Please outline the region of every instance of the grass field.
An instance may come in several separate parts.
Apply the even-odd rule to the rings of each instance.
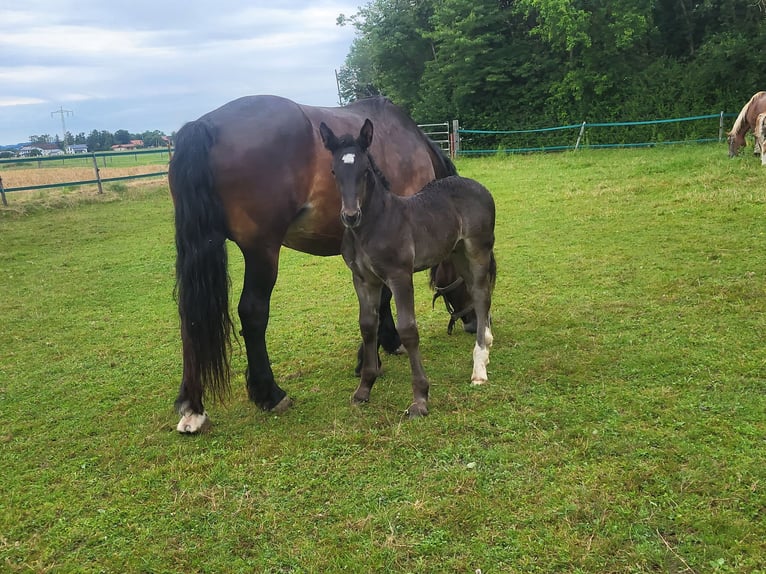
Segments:
[[[339,258],[314,258],[284,249],[268,332],[274,374],[296,402],[283,416],[259,412],[248,402],[243,383],[244,352],[235,345],[233,395],[227,403],[207,405],[214,424],[208,435],[178,436],[172,406],[180,376],[178,321],[172,296],[174,255],[171,205],[166,187],[132,187],[121,192],[34,201],[0,210],[0,458],[0,572],[414,572],[515,573],[766,572],[766,171],[750,156],[729,160],[722,144],[460,160],[458,169],[488,186],[496,197],[498,280],[493,303],[495,339],[486,387],[470,387],[472,338],[464,334],[446,335],[447,314],[431,307],[426,275],[416,277],[417,308],[425,366],[432,382],[429,418],[409,422],[403,415],[411,395],[406,357],[386,357],[369,405],[350,406],[358,331],[351,277]],[[232,278],[236,302],[242,274],[241,260],[232,249]]]

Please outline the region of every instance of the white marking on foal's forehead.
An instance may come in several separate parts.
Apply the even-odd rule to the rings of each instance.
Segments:
[[[353,164],[355,161],[355,154],[353,153],[347,153],[343,155],[341,159],[342,159],[343,163],[348,164]]]

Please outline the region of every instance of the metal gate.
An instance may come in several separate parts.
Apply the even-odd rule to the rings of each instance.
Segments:
[[[448,122],[443,123],[425,124],[419,124],[420,129],[446,153],[451,157],[453,157],[453,152],[452,148]]]

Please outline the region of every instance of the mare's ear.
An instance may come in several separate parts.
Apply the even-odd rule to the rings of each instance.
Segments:
[[[365,120],[365,121],[360,131],[357,141],[361,149],[365,151],[368,149],[372,142],[373,132],[373,125],[369,118]]]
[[[339,144],[339,140],[328,126],[323,122],[321,122],[319,128],[320,134],[325,147],[330,151],[333,152],[338,148]]]

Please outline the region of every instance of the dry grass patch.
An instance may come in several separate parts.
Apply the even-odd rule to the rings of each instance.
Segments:
[[[92,164],[91,166],[65,167],[48,167],[17,169],[4,169],[0,172],[3,182],[3,186],[7,189],[30,186],[94,180],[95,174]],[[99,167],[100,177],[104,179],[118,177],[133,176],[160,172],[162,168],[156,165],[138,165],[130,167]]]

